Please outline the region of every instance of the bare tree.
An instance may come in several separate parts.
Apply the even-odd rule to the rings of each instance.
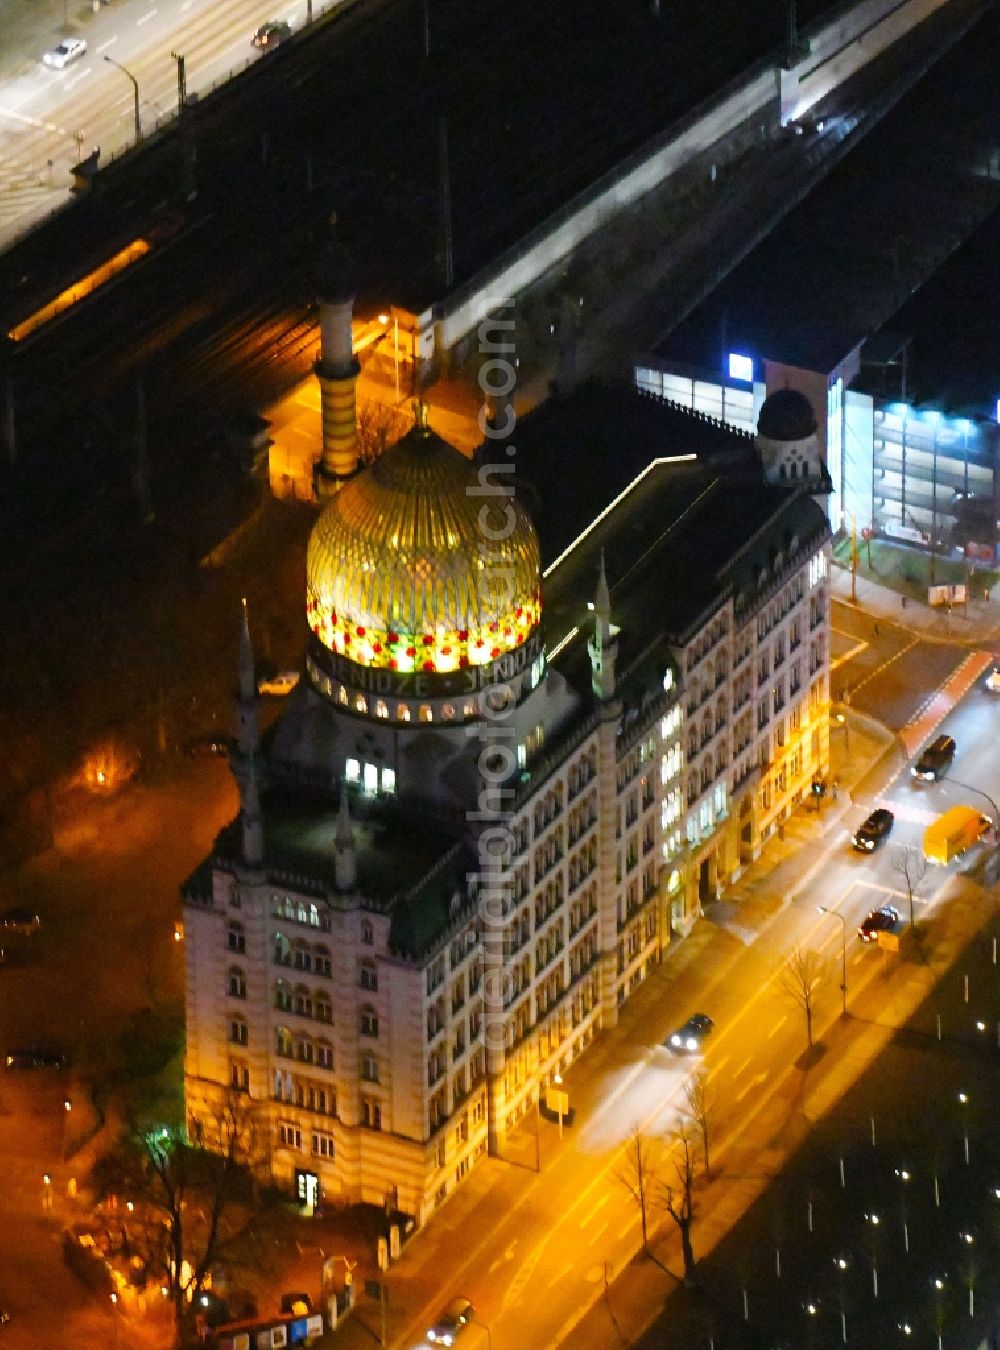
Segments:
[[[914,923],[914,901],[916,890],[926,874],[928,865],[926,857],[921,850],[911,845],[894,847],[891,862],[892,870],[902,877],[906,888],[909,911],[909,924],[912,929]]]
[[[805,1013],[808,1047],[813,1047],[813,1015],[816,992],[822,980],[823,968],[821,959],[814,950],[796,947],[791,952],[780,974],[781,988]]]
[[[176,1337],[182,1338],[185,1314],[193,1299],[208,1285],[212,1265],[224,1256],[232,1256],[253,1237],[255,1227],[266,1220],[266,1207],[261,1206],[255,1173],[264,1158],[253,1113],[244,1095],[230,1091],[218,1102],[214,1118],[204,1123],[194,1144],[188,1141],[183,1131],[162,1126],[133,1131],[95,1163],[92,1180],[97,1199],[113,1197],[132,1202],[135,1218],[129,1221],[128,1241],[151,1275],[164,1283],[174,1306]]]
[[[690,1122],[681,1117],[668,1141],[673,1154],[674,1182],[668,1182],[664,1189],[664,1206],[667,1213],[678,1229],[681,1241],[685,1285],[694,1284],[696,1263],[691,1236],[691,1231],[696,1214],[694,1192],[695,1169],[693,1135]]]
[[[613,1175],[627,1189],[639,1208],[641,1224],[643,1250],[648,1251],[648,1222],[653,1183],[655,1179],[651,1142],[638,1123],[634,1122],[630,1129],[628,1138],[619,1161],[614,1168]]]
[[[367,399],[359,405],[357,415],[357,437],[359,458],[364,465],[371,465],[392,445],[408,431],[413,421],[412,415],[398,406]]]
[[[701,1136],[705,1171],[707,1176],[711,1175],[709,1140],[709,1119],[712,1103],[707,1088],[707,1074],[703,1071],[698,1071],[690,1076],[686,1082],[684,1092],[690,1118],[693,1124],[697,1126]]]

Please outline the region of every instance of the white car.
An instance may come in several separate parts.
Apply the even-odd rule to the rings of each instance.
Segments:
[[[298,684],[300,676],[298,671],[282,671],[272,678],[261,680],[258,685],[258,690],[261,695],[282,696],[289,694]]]
[[[1000,693],[1000,666],[995,666],[985,681],[986,687],[991,693]]]
[[[45,53],[42,59],[44,64],[52,68],[60,70],[86,53],[87,49],[87,43],[83,38],[75,37],[64,37],[56,47]]]

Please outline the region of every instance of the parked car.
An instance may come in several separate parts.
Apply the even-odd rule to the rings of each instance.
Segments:
[[[898,910],[892,906],[886,905],[871,911],[867,916],[858,929],[858,937],[864,942],[868,943],[877,941],[877,934],[881,931],[893,931],[899,922],[900,916]]]
[[[280,696],[287,695],[298,684],[300,676],[298,671],[289,670],[280,672],[272,678],[262,679],[258,684],[258,691],[261,695]]]
[[[891,832],[894,822],[894,814],[886,808],[876,808],[851,837],[852,846],[857,850],[863,852],[872,852]]]
[[[42,62],[51,68],[60,70],[72,62],[83,56],[87,50],[87,42],[81,37],[65,37],[52,49],[43,55]]]
[[[0,914],[0,931],[19,934],[29,936],[37,932],[41,925],[40,915],[26,908],[12,908]]]
[[[700,1049],[703,1041],[714,1030],[714,1021],[705,1014],[695,1013],[684,1024],[671,1034],[666,1044],[677,1053],[692,1053]]]
[[[427,1340],[432,1343],[450,1347],[472,1319],[474,1312],[473,1304],[467,1299],[459,1297],[452,1300],[442,1311],[427,1332]]]
[[[228,757],[235,748],[235,741],[233,737],[217,733],[206,733],[189,739],[184,745],[184,750],[190,757]]]
[[[938,781],[949,768],[956,753],[956,743],[949,735],[939,735],[923,751],[917,761],[911,768],[911,776],[920,781]]]
[[[283,21],[270,21],[261,25],[254,34],[251,40],[253,46],[266,50],[272,49],[290,37],[292,32],[290,25]]]
[[[9,1070],[25,1070],[45,1068],[63,1069],[67,1063],[66,1055],[56,1050],[36,1047],[21,1049],[15,1049],[8,1052],[5,1057],[5,1067]]]

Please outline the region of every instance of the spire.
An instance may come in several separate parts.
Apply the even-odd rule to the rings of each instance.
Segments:
[[[256,695],[253,652],[249,628],[247,599],[242,597],[242,621],[239,644],[239,684],[241,701],[255,701]]]
[[[594,693],[602,702],[612,698],[615,691],[615,663],[618,649],[617,636],[619,629],[612,623],[610,593],[607,580],[603,548],[600,555],[599,576],[594,600],[590,606],[594,613],[594,633],[588,645],[592,669],[592,687]]]
[[[322,453],[315,474],[315,487],[320,498],[332,496],[358,468],[356,385],[360,367],[353,351],[352,316],[357,283],[356,270],[349,256],[334,234],[335,216],[331,220],[330,236],[321,248],[316,262],[320,326],[320,355],[314,367],[321,391]]]
[[[355,889],[357,878],[357,869],[354,833],[349,811],[346,782],[342,781],[339,812],[335,840],[335,879],[338,890],[349,891]]]

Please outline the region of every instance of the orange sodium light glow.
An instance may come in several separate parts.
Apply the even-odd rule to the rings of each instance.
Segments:
[[[71,285],[52,300],[8,332],[8,337],[15,342],[21,341],[53,318],[93,292],[116,275],[148,253],[150,246],[146,239],[138,238],[82,278]]]

